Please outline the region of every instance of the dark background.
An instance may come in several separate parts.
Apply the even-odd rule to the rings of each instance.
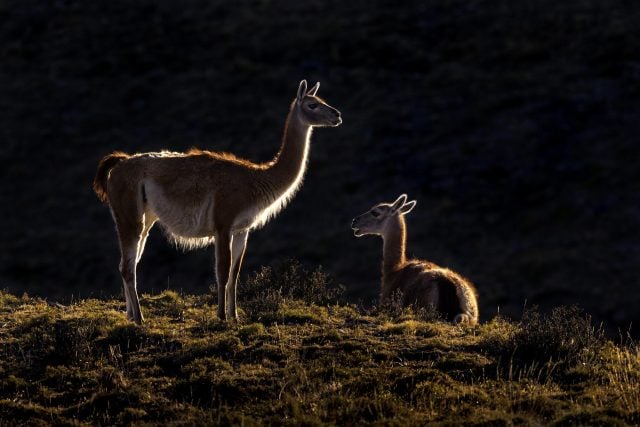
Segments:
[[[302,78],[323,83],[318,94],[343,112],[343,126],[314,132],[309,167],[303,187],[286,210],[264,228],[251,234],[242,278],[263,265],[275,265],[292,256],[312,268],[319,264],[348,290],[348,299],[370,301],[378,294],[381,242],[374,237],[354,239],[349,226],[352,217],[379,201],[391,201],[404,191],[419,204],[408,217],[409,253],[454,268],[477,283],[483,320],[499,311],[518,318],[524,304],[543,307],[577,303],[613,329],[639,323],[640,187],[638,178],[640,97],[640,2],[581,0],[515,2],[511,0],[371,1],[46,1],[25,0],[0,2],[0,287],[59,300],[119,294],[118,249],[110,213],[92,194],[91,183],[99,158],[112,151],[186,150],[191,147],[230,151],[254,161],[267,161],[277,152],[288,107]],[[183,254],[165,241],[160,228],[154,227],[140,269],[141,292],[170,288],[203,294],[214,281],[211,248]]]

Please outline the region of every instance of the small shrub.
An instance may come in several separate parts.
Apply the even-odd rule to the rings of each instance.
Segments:
[[[576,306],[570,307],[560,307],[554,308],[549,316],[543,316],[536,309],[526,312],[523,317],[521,329],[517,332],[514,338],[519,353],[523,356],[540,361],[544,361],[553,359],[565,361],[574,364],[588,355],[584,353],[593,349],[603,342],[603,332],[594,328],[591,323],[591,317]]]
[[[262,267],[260,271],[249,277],[240,290],[242,305],[245,312],[252,321],[261,320],[264,316],[269,317],[279,310],[286,300],[301,300],[307,305],[326,305],[337,302],[344,291],[344,285],[334,285],[331,278],[319,267],[312,271],[306,269],[296,260],[288,260],[284,264],[274,267]]]
[[[380,302],[380,305],[370,314],[385,314],[392,318],[397,318],[407,314],[410,310],[404,306],[403,301],[403,293],[399,290],[397,290],[391,294],[389,298]]]
[[[281,306],[286,300],[279,289],[270,289],[266,287],[258,292],[257,291],[254,298],[243,301],[243,310],[250,320],[254,322],[259,321],[264,321],[272,318],[278,311]]]
[[[543,315],[535,308],[524,313],[522,320],[513,334],[499,339],[494,336],[485,348],[499,357],[504,368],[508,368],[509,378],[515,374],[527,377],[536,377],[544,379],[564,373],[579,363],[589,363],[596,357],[596,349],[600,347],[604,339],[603,331],[595,328],[591,325],[591,317],[583,313],[581,309],[573,306],[554,308],[549,315]]]
[[[0,290],[0,308],[2,308],[16,306],[20,303],[20,299],[12,294],[6,291]]]
[[[428,322],[441,321],[443,316],[433,307],[424,307],[413,304],[405,305],[402,291],[398,289],[391,294],[390,298],[382,302],[377,312],[383,313],[394,319],[416,319]]]

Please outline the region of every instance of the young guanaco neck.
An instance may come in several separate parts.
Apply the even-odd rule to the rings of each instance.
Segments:
[[[295,99],[292,104],[286,120],[284,135],[282,144],[278,153],[274,159],[265,170],[266,175],[275,193],[276,198],[283,194],[300,182],[306,169],[312,127],[301,120],[298,106]]]
[[[382,266],[383,280],[389,278],[391,274],[399,270],[406,262],[406,225],[403,215],[396,215],[393,217],[389,218],[388,222],[382,235],[383,241],[383,268]]]

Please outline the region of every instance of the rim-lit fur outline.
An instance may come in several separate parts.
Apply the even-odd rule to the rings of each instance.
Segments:
[[[283,209],[301,185],[306,168],[311,132],[314,127],[338,126],[341,122],[340,112],[316,96],[320,83],[308,90],[305,79],[299,85],[296,97],[291,104],[280,149],[272,161],[265,163],[253,163],[230,154],[193,149],[185,154],[166,151],[129,155],[118,151],[106,156],[99,163],[93,186],[97,197],[109,206],[117,229],[121,253],[120,271],[123,279],[128,319],[140,324],[143,320],[137,293],[136,268],[141,258],[149,231],[156,222],[160,223],[177,244],[188,249],[215,243],[216,272],[218,287],[218,318],[237,320],[236,285],[246,246],[249,231],[261,226]]]

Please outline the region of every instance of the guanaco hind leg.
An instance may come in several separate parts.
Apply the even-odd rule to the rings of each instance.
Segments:
[[[141,256],[149,230],[156,220],[151,217],[145,222],[145,214],[140,210],[130,208],[134,206],[139,206],[136,192],[127,192],[111,202],[111,209],[116,225],[120,246],[121,255],[120,270],[123,282],[127,313],[127,318],[141,324],[143,320],[136,287],[137,264]]]
[[[136,288],[136,277],[137,255],[142,229],[142,223],[135,234],[124,231],[122,227],[118,223],[118,233],[120,237],[121,259],[120,266],[120,270],[123,281],[127,312],[127,318],[141,324],[143,320]]]
[[[129,245],[123,243],[121,238],[121,266],[120,270],[122,275],[126,302],[127,316],[128,320],[132,320],[139,324],[143,322],[144,318],[141,311],[137,290],[137,266],[141,259],[149,232],[155,223],[157,219],[152,215],[147,214],[142,216],[142,226],[136,228],[136,232],[138,228],[142,229],[134,234],[134,237]]]

